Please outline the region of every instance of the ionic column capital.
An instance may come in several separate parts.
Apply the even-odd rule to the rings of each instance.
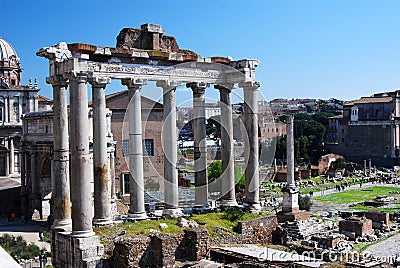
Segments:
[[[182,84],[182,82],[167,80],[161,80],[156,82],[156,86],[159,87],[163,88],[165,90],[169,91],[174,89]]]
[[[256,81],[251,81],[249,82],[243,82],[239,84],[239,87],[244,89],[247,90],[258,90],[259,86],[260,88],[260,83]]]
[[[88,81],[88,77],[87,73],[71,71],[62,75],[66,79],[71,80],[69,81],[74,80],[81,83],[86,83]]]
[[[219,83],[221,84],[216,84],[215,83],[214,88],[220,90],[228,91],[228,93],[230,93],[234,87],[234,84],[232,83]]]
[[[187,83],[186,86],[187,88],[191,88],[194,94],[203,94],[205,93],[205,89],[209,86],[207,83],[201,82],[193,82],[191,83]]]
[[[133,88],[140,89],[142,86],[147,84],[147,80],[131,78],[126,78],[121,80],[122,85],[124,85],[128,87],[129,89]]]
[[[109,84],[111,83],[111,78],[107,77],[90,77],[92,78],[88,78],[88,82],[92,85],[93,88],[104,88]]]
[[[64,87],[68,85],[68,79],[67,79],[61,75],[55,75],[47,77],[46,78],[46,82],[47,84],[51,84],[53,86],[64,86]]]

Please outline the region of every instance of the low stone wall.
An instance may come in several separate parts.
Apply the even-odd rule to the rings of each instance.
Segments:
[[[140,267],[173,267],[176,260],[189,261],[198,261],[207,256],[208,256],[210,246],[209,235],[206,229],[200,228],[193,228],[187,229],[176,235],[158,233],[150,236],[139,236],[133,237],[123,236],[116,239],[114,243],[115,244],[114,253],[114,267],[117,268]]]
[[[122,236],[115,239],[114,244],[114,262],[115,268],[124,267],[137,267],[140,262],[150,243],[150,237],[142,235],[140,236],[131,237],[127,236]]]

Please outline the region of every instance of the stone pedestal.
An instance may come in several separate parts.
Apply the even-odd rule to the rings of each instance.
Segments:
[[[72,237],[69,232],[61,232],[53,231],[52,236],[52,249],[53,257],[52,262],[55,267],[72,268],[90,268],[101,267],[102,260],[102,256],[104,251],[104,246],[100,242],[100,238],[97,236],[93,236],[84,238],[80,237]]]
[[[306,211],[300,210],[296,211],[290,212],[285,212],[281,211],[277,213],[278,222],[281,223],[288,221],[290,222],[297,221],[305,221],[310,219],[310,213]]]

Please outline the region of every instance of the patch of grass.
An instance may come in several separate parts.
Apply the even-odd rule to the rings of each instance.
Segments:
[[[375,186],[367,188],[358,190],[350,190],[342,192],[327,195],[323,196],[315,197],[314,200],[326,203],[345,204],[364,201],[372,200],[379,196],[385,195],[390,196],[395,196],[389,192],[393,191],[397,191],[400,189],[397,187]]]
[[[176,234],[186,228],[184,228],[177,226],[177,220],[167,219],[160,220],[150,220],[140,221],[133,223],[118,224],[111,227],[99,227],[94,229],[97,235],[104,241],[108,240],[112,237],[119,236],[123,231],[127,235],[141,235],[139,234],[147,235],[151,233],[151,229],[159,231],[163,233]],[[223,213],[206,213],[208,214],[193,215],[192,217],[188,217],[187,219],[196,221],[199,225],[199,227],[206,228],[209,232],[211,236],[215,236],[217,230],[222,227],[233,233],[239,221],[244,221],[265,216],[268,214],[257,214],[245,213],[238,219],[231,221],[229,219],[225,219]],[[162,229],[159,227],[160,223],[166,223],[169,228]]]
[[[124,230],[127,236],[128,235],[150,234],[152,230],[156,230],[162,233],[166,233],[175,234],[180,232],[183,228],[176,225],[176,220],[163,219],[161,220],[147,220],[135,222],[129,222],[122,224],[118,224],[111,227],[102,227],[94,228],[95,233],[101,236],[114,236],[120,234]],[[168,227],[164,229],[159,228],[160,223],[166,223]]]
[[[389,208],[381,207],[374,207],[366,206],[362,204],[357,204],[357,205],[349,207],[349,208],[353,210],[368,211],[373,209],[374,210],[378,210],[378,211],[391,213],[395,212],[399,212],[400,210],[400,205],[398,205],[394,207]]]

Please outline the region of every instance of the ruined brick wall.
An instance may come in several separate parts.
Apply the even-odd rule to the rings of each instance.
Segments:
[[[114,257],[115,262],[114,264],[115,268],[142,267],[173,267],[176,260],[198,261],[207,256],[208,256],[210,246],[209,235],[206,229],[200,228],[193,228],[187,229],[176,235],[158,233],[150,236],[122,237],[115,240]]]
[[[149,245],[150,241],[150,237],[142,235],[143,236],[138,236],[132,237],[124,236],[117,238],[114,242],[115,247],[114,248],[114,267],[117,268],[138,267],[139,263],[147,260],[142,260],[144,259],[151,258],[150,254],[146,251]]]
[[[355,233],[357,237],[362,237],[367,234],[371,234],[373,233],[372,224],[372,220],[368,219],[362,219],[358,220],[352,219],[347,219],[339,222],[339,230],[341,233],[344,232],[353,232]]]
[[[389,213],[385,212],[375,211],[369,211],[365,213],[365,217],[368,219],[370,219],[374,222],[376,222],[384,224],[388,226],[390,225],[390,218]]]
[[[230,233],[222,233],[218,236],[212,238],[212,244],[216,245],[223,244],[271,244],[273,240],[273,236],[276,230],[278,225],[278,221],[276,215],[240,222],[238,224],[237,230],[239,234],[234,235]]]

